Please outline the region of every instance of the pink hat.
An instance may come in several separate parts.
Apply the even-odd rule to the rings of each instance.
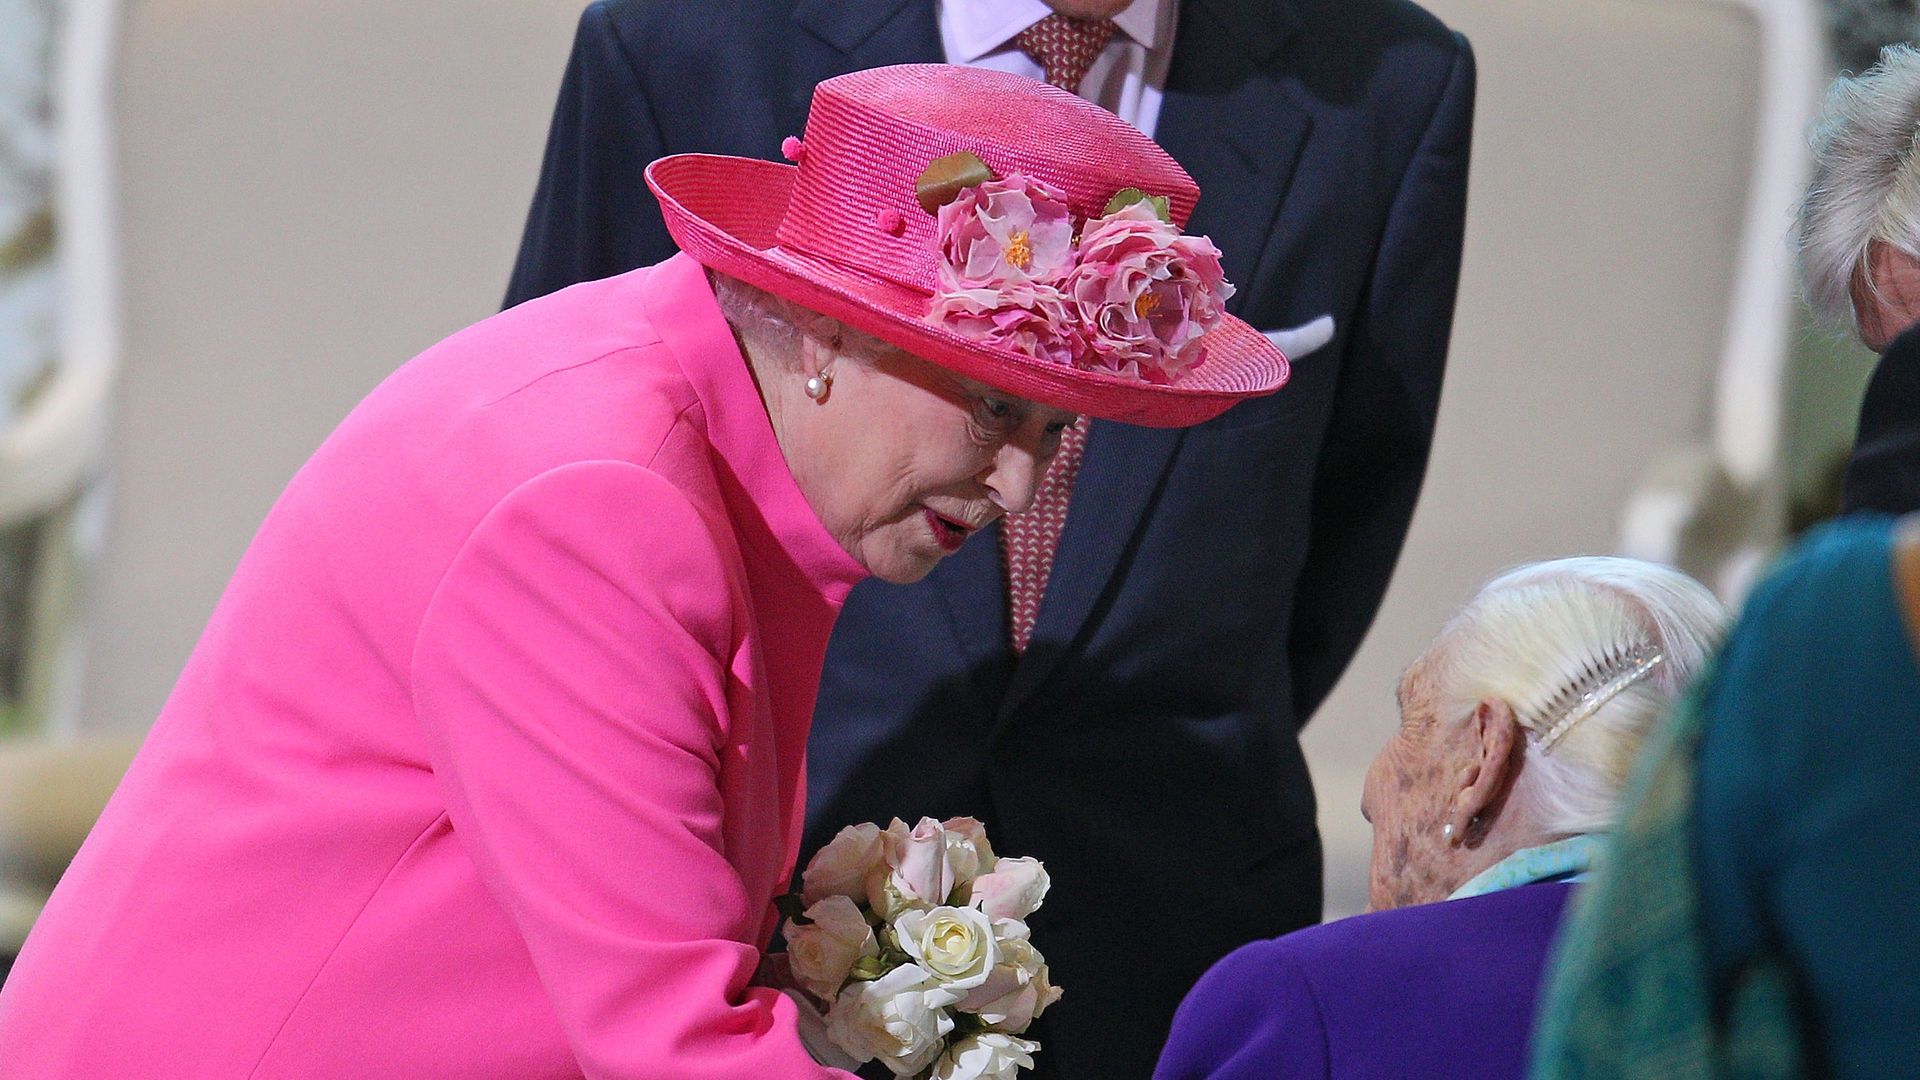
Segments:
[[[702,264],[831,317],[935,363],[1023,398],[1102,418],[1158,427],[1186,426],[1214,417],[1239,400],[1276,391],[1288,378],[1288,361],[1265,337],[1222,307],[1233,288],[1221,276],[1218,250],[1205,238],[1179,234],[1200,194],[1190,177],[1157,145],[1113,114],[1064,91],[1020,76],[945,65],[904,65],[856,72],[819,83],[802,139],[788,139],[783,149],[793,165],[714,155],[676,155],[653,162],[646,174],[675,242]]]

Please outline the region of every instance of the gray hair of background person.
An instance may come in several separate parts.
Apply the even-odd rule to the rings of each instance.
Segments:
[[[1915,161],[1916,137],[1920,135],[1920,49],[1896,44],[1881,51],[1879,63],[1860,75],[1837,79],[1831,88],[1810,140],[1816,160],[1814,178],[1799,209],[1796,233],[1806,297],[1817,313],[1839,325],[1857,326],[1851,292],[1875,239],[1920,259],[1920,166]]]
[[[1671,568],[1637,560],[1609,557],[1579,557],[1525,565],[1496,576],[1447,624],[1424,658],[1420,675],[1434,702],[1437,723],[1463,723],[1483,700],[1504,701],[1527,734],[1526,761],[1511,797],[1515,809],[1549,835],[1598,833],[1612,828],[1625,778],[1643,739],[1690,682],[1720,640],[1730,619],[1724,606],[1698,582]],[[1556,719],[1567,712],[1550,708],[1625,656],[1650,656],[1656,652],[1661,659],[1553,740],[1547,736]]]

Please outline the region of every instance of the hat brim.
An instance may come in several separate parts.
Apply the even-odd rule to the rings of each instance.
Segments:
[[[918,356],[1018,397],[1094,417],[1152,427],[1184,427],[1211,419],[1241,400],[1279,390],[1289,375],[1288,359],[1263,335],[1239,318],[1228,315],[1205,335],[1206,360],[1171,384],[1154,384],[1132,377],[1050,363],[984,343],[926,321],[929,295],[840,263],[780,248],[776,238],[797,170],[793,166],[748,158],[687,154],[658,159],[648,167],[645,178],[659,200],[668,230],[681,249],[704,265],[837,320]]]

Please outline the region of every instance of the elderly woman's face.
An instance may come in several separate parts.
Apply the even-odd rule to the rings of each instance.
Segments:
[[[1374,911],[1442,900],[1460,883],[1451,880],[1457,860],[1444,832],[1463,770],[1474,757],[1461,731],[1434,723],[1428,705],[1406,679],[1399,690],[1401,726],[1373,760],[1365,779],[1361,812],[1374,828],[1368,902]]]
[[[893,583],[917,582],[972,535],[1004,514],[1026,510],[1073,414],[1023,401],[902,353],[891,352],[866,362],[837,361],[830,392],[821,403],[805,402],[797,410],[804,419],[793,427],[803,441],[789,457],[797,480],[831,534],[869,573]]]

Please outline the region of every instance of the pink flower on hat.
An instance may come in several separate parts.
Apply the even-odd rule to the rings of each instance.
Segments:
[[[927,319],[978,341],[1052,363],[1114,373],[1165,384],[1205,359],[1200,340],[1222,317],[1233,287],[1224,280],[1219,251],[1207,238],[1185,236],[1161,217],[1165,203],[1132,190],[1138,200],[1088,223],[1076,239],[1072,214],[1063,194],[1041,182],[1017,174],[964,187],[937,211],[938,281]]]
[[[1084,347],[1075,330],[1076,320],[1069,298],[1054,286],[1030,281],[996,287],[988,286],[935,293],[928,319],[973,339],[1051,363],[1073,367]]]
[[[1145,378],[1163,384],[1205,360],[1200,338],[1224,317],[1224,302],[1233,295],[1233,286],[1224,279],[1219,250],[1208,238],[1182,235],[1173,225],[1160,219],[1148,202],[1138,202],[1088,223],[1079,243],[1076,264],[1062,286],[1073,305],[1088,352],[1080,366]]]
[[[1006,289],[1032,282],[1054,282],[1073,265],[1073,223],[1065,195],[1037,180],[1014,174],[967,188],[940,209],[937,224],[942,292],[987,288]]]
[[[940,254],[938,283],[928,319],[980,341],[1052,363],[1072,365],[1081,349],[1068,299],[1056,286],[1073,262],[1073,220],[1064,195],[1041,182],[1017,174],[967,187],[939,210],[936,239]]]

